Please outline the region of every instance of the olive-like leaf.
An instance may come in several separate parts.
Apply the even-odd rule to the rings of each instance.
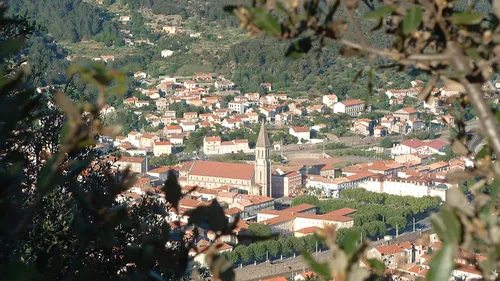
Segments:
[[[250,9],[252,15],[252,19],[253,19],[257,27],[258,27],[264,31],[269,35],[273,36],[277,36],[281,34],[281,27],[277,20],[266,10],[262,9]]]
[[[364,15],[364,18],[367,19],[379,19],[391,14],[396,10],[396,7],[394,5],[390,4],[389,5],[385,5]]]
[[[302,255],[304,259],[311,268],[313,272],[317,273],[321,276],[326,280],[331,280],[333,279],[331,273],[328,263],[318,263],[311,255],[311,254],[306,251],[302,251]]]
[[[453,246],[448,243],[444,243],[443,247],[439,251],[430,262],[430,269],[427,275],[427,281],[436,281],[449,280],[450,277],[453,270],[454,265],[453,250]]]
[[[478,24],[482,21],[484,16],[483,14],[478,12],[474,12],[464,11],[465,12],[455,13],[451,16],[451,21],[455,23],[455,24],[464,25],[474,25]]]
[[[403,20],[402,25],[403,34],[408,35],[415,30],[417,30],[420,25],[422,21],[422,8],[419,6],[412,6],[408,11]]]

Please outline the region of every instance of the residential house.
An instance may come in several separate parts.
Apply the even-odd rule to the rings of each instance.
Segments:
[[[129,167],[131,171],[138,173],[146,173],[148,170],[148,159],[144,157],[126,157],[124,156],[117,160],[115,164],[119,170],[123,170]]]
[[[272,90],[272,83],[261,83],[260,86],[263,87],[265,92],[271,92]]]
[[[173,91],[175,88],[175,83],[170,81],[165,81],[161,83],[157,86],[157,89],[161,91],[163,95],[164,95],[169,92]]]
[[[112,61],[116,60],[115,59],[115,56],[111,56],[107,55],[109,56],[102,56],[100,57],[103,61],[107,63],[107,62]]]
[[[310,128],[306,126],[292,126],[294,127],[290,127],[289,132],[292,135],[298,138],[299,140],[299,142],[305,143],[310,141]]]
[[[184,87],[191,90],[192,89],[197,88],[198,86],[198,84],[194,81],[190,81],[192,80],[184,82]]]
[[[141,141],[142,133],[140,133],[136,131],[131,131],[133,132],[128,133],[127,138],[131,145],[132,145],[135,147],[140,147],[141,145]]]
[[[275,198],[285,197],[289,197],[293,196],[295,190],[299,189],[302,185],[302,175],[295,171],[288,172],[284,172],[278,169],[272,175],[272,197]]]
[[[145,148],[153,147],[153,143],[157,141],[159,141],[159,137],[150,133],[146,133],[142,135],[140,141],[140,147]]]
[[[172,143],[169,141],[155,141],[153,145],[153,152],[154,156],[156,156],[167,155],[172,154]]]
[[[130,98],[124,99],[123,103],[127,105],[135,106],[135,105],[138,100],[138,98],[136,97],[132,97]]]
[[[335,94],[331,94],[329,95],[324,95],[322,99],[322,103],[326,106],[331,107],[333,107],[335,103],[338,103],[338,98]]]
[[[184,141],[184,135],[182,134],[172,134],[169,139],[172,144],[175,145],[183,145]]]
[[[373,129],[372,126],[372,120],[365,118],[361,118],[363,119],[358,119],[353,123],[353,127],[351,127],[351,131],[355,132],[353,133],[361,134],[367,136],[371,135]]]
[[[241,114],[245,113],[245,102],[241,101],[236,101],[234,100],[230,102],[229,101],[228,106],[232,111],[238,113],[236,114]]]
[[[164,50],[162,50],[161,53],[161,57],[165,58],[168,57],[172,56],[174,53],[174,51],[166,49]]]
[[[130,16],[122,15],[121,15],[119,19],[119,21],[123,23],[127,22],[131,20],[131,17]]]
[[[385,266],[389,268],[395,268],[399,265],[406,263],[406,252],[402,248],[395,244],[387,245],[380,246],[370,249],[367,253],[367,258],[372,259],[376,259],[384,263]]]
[[[213,74],[205,73],[199,73],[199,72],[194,74],[193,79],[196,81],[209,81],[213,80]]]
[[[140,108],[141,107],[149,106],[150,104],[150,102],[148,101],[136,101],[135,106]]]
[[[227,80],[222,80],[224,81],[216,81],[215,84],[215,88],[218,90],[223,90],[221,91],[228,90],[232,90],[235,86],[236,85],[232,82]]]
[[[174,35],[174,34],[178,33],[178,32],[180,28],[176,26],[163,26],[162,30],[170,35]]]
[[[163,166],[158,168],[149,170],[147,173],[152,179],[153,180],[158,180],[161,182],[165,182],[168,178],[170,171],[172,171],[175,176],[178,176],[178,167],[173,166]]]
[[[196,130],[196,124],[195,122],[187,121],[183,121],[180,126],[182,127],[183,132],[191,132]]]
[[[168,108],[169,103],[167,99],[164,98],[160,98],[156,100],[155,103],[157,110],[158,110],[162,111]],[[175,111],[174,114],[175,116]]]
[[[134,73],[134,78],[141,79],[145,79],[147,78],[147,74],[146,73],[141,71],[138,71]]]
[[[394,117],[401,119],[399,120],[414,120],[418,118],[418,112],[412,107],[408,107],[397,110],[394,114],[393,113]]]
[[[181,126],[177,125],[169,125],[164,127],[164,135],[169,136],[176,134],[182,134],[183,132],[183,128]]]
[[[255,102],[259,100],[260,96],[261,95],[257,92],[253,92],[255,93],[246,93],[245,96],[248,100],[248,101]]]
[[[183,118],[187,121],[193,121],[193,122],[198,120],[198,113],[196,112],[186,112],[183,114]]]

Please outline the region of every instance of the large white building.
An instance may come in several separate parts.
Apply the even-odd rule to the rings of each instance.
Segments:
[[[354,219],[349,216],[355,213],[356,209],[344,208],[324,214],[316,214],[316,207],[308,204],[303,204],[298,206],[280,211],[271,211],[271,210],[259,212],[257,215],[257,222],[269,226],[273,232],[283,235],[310,228],[319,229],[323,228],[326,225],[334,225],[337,229],[342,228],[350,228],[354,226]]]
[[[365,189],[368,191],[379,193],[385,193],[393,195],[418,197],[431,196],[439,196],[444,202],[446,199],[446,194],[447,186],[443,184],[437,184],[431,179],[427,177],[392,178],[380,175],[378,176],[374,176],[368,181],[362,183],[358,186]]]
[[[356,100],[349,100],[341,102],[334,104],[333,109],[334,113],[342,113],[347,114],[351,116],[356,116],[360,114],[361,112],[365,111],[365,105],[364,101],[359,99],[354,99]]]
[[[448,144],[447,142],[441,139],[436,139],[432,140],[424,141],[417,139],[409,139],[395,146],[391,149],[391,153],[393,156],[397,155],[414,154],[414,153],[422,155],[444,154],[444,149]]]

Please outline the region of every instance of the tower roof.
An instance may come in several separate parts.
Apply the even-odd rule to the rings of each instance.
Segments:
[[[268,147],[270,146],[270,142],[266,131],[265,128],[265,123],[263,120],[262,122],[258,138],[256,143],[256,147]]]

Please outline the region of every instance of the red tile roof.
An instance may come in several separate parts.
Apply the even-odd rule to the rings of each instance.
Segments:
[[[313,233],[318,230],[323,229],[321,228],[316,226],[313,226],[309,227],[303,228],[299,230],[294,231],[302,234],[309,234]]]
[[[303,132],[310,132],[310,131],[309,127],[305,126],[294,126],[293,128],[292,126],[293,131],[297,133],[301,132],[305,133]]]
[[[410,140],[406,140],[401,143],[400,144],[400,145],[404,145],[415,149],[424,145],[425,143],[424,141],[417,139],[408,139]]]
[[[138,163],[142,163],[145,159],[146,158],[138,157],[131,157],[123,156],[117,161],[121,162]]]
[[[169,141],[161,141],[157,142],[154,142],[154,145],[157,146],[167,145],[171,145],[173,144]]]
[[[226,178],[246,180],[251,180],[254,175],[254,166],[249,164],[229,163],[209,161],[195,161],[191,167],[190,175],[211,177]]]
[[[359,99],[354,99],[356,100],[348,100],[341,103],[345,105],[345,106],[349,106],[361,104],[364,104],[364,101]]]
[[[277,277],[268,279],[264,279],[260,281],[286,281],[288,280],[284,277],[281,276]]]
[[[404,250],[399,247],[399,246],[395,244],[390,244],[392,245],[380,246],[376,247],[377,251],[383,255],[394,254],[400,253],[404,253]]]
[[[439,150],[443,148],[445,146],[449,144],[445,141],[441,139],[434,139],[434,140],[427,142],[427,146],[428,146],[437,150]]]

